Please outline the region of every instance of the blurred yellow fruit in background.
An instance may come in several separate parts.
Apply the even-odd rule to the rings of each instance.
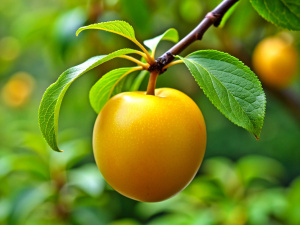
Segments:
[[[206,145],[206,129],[204,120],[200,110],[193,100],[183,93],[177,90],[168,88],[155,89],[156,96],[147,95],[143,92],[129,92],[121,93],[115,96],[108,101],[99,114],[95,124],[93,138],[93,146],[95,159],[100,170],[103,176],[110,185],[121,194],[133,199],[145,202],[152,202],[161,201],[171,197],[185,188],[193,178],[197,172],[204,156]]]
[[[15,74],[8,80],[8,81],[3,88],[1,93],[3,101],[9,106],[12,107],[20,107],[27,103],[27,102],[31,95],[34,87],[34,82],[35,84],[33,77],[29,74],[25,72],[19,72]]]
[[[293,80],[296,74],[297,69],[298,57],[298,53],[294,46],[291,45],[291,42],[287,36],[275,36],[266,38],[259,43],[255,48],[252,59],[253,63],[253,67],[261,81],[266,85],[272,88],[279,89],[283,88],[289,85]]]

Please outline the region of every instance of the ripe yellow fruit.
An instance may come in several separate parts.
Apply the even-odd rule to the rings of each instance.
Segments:
[[[289,85],[293,80],[296,74],[298,59],[298,53],[294,47],[286,40],[278,36],[274,36],[265,39],[258,44],[255,49],[253,55],[253,63],[254,69],[257,73],[261,81],[266,85],[272,88],[279,89],[283,88]]]
[[[206,145],[206,129],[204,120],[200,110],[193,100],[183,93],[177,90],[168,88],[155,89],[155,96],[151,95],[146,95],[145,92],[129,92],[121,93],[115,96],[108,101],[99,114],[95,123],[93,138],[93,146],[96,162],[103,176],[110,185],[118,192],[128,197],[139,201],[148,202],[162,201],[176,194],[185,188],[193,178],[197,172],[204,156]]]

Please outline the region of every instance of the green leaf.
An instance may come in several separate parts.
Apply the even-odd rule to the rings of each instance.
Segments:
[[[11,215],[11,224],[24,224],[28,222],[28,218],[35,210],[46,202],[49,198],[53,197],[53,188],[48,183],[44,182],[44,183],[39,184],[39,186],[23,186],[21,190],[18,195],[14,199],[12,202]]]
[[[102,55],[93,57],[81,64],[71,68],[65,71],[58,79],[58,80],[47,89],[44,94],[39,108],[39,121],[40,129],[43,135],[47,142],[53,150],[57,151],[61,151],[57,145],[57,138],[58,122],[59,112],[62,100],[67,90],[74,80],[75,80],[83,74],[99,65],[116,57],[126,54],[136,53],[138,51],[131,49],[122,49],[112,53],[108,55]]]
[[[254,73],[240,61],[229,54],[213,50],[196,51],[185,58],[180,57],[187,66],[199,85],[210,100],[230,121],[239,126],[244,128],[259,138],[263,123],[265,112],[266,99],[260,82]]]
[[[278,182],[280,178],[284,175],[284,168],[280,163],[280,162],[270,158],[258,155],[250,155],[252,156],[247,156],[242,158],[237,162],[236,167],[241,179],[243,180],[245,184],[249,185],[251,181],[252,181],[258,178],[266,180],[274,183]]]
[[[97,113],[99,113],[102,108],[112,95],[114,89],[119,82],[126,76],[132,72],[143,69],[141,68],[143,67],[128,67],[124,68],[121,68],[113,70],[104,75],[102,78],[100,78],[98,82],[91,88],[89,98],[90,96],[90,102],[93,108],[96,112]]]
[[[79,28],[76,33],[76,35],[77,37],[79,33],[84,30],[93,29],[97,29],[106,31],[114,33],[122,36],[132,41],[136,41],[135,34],[134,30],[131,25],[124,21],[108,21],[110,22],[105,22],[94,24],[93,24]]]
[[[119,94],[121,91],[122,93],[122,91],[124,87],[125,82],[126,84],[126,79],[124,78],[125,79],[121,79],[115,86],[112,92],[111,97],[113,97],[115,95]]]
[[[168,40],[174,42],[174,43],[178,42],[179,37],[178,34],[177,30],[173,28],[172,28],[170,29],[169,29],[161,35],[158,36],[152,39],[146,40],[145,39],[144,43],[152,52],[155,51],[155,50],[157,46],[160,42],[160,41],[164,40]]]
[[[278,26],[292,30],[300,30],[300,4],[299,0],[251,0],[252,5],[255,9],[263,18],[272,23]]]
[[[149,76],[149,71],[145,70],[144,70],[140,72],[135,79],[131,86],[130,91],[138,91],[144,79],[148,74]]]
[[[223,28],[228,20],[235,11],[237,6],[238,6],[238,4],[234,4],[225,14],[222,19],[220,23],[219,28]],[[239,3],[238,1],[237,3]]]

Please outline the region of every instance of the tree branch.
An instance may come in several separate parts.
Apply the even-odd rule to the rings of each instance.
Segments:
[[[174,59],[174,55],[177,55],[192,43],[197,40],[201,40],[204,34],[209,27],[213,25],[217,27],[220,23],[222,19],[225,14],[235,3],[239,1],[240,0],[223,0],[215,9],[208,13],[205,17],[194,30],[193,30],[179,42],[170,49],[165,53],[163,55],[156,59],[156,63],[152,64],[148,69],[150,71],[155,71],[153,70],[159,71],[160,74],[163,73],[162,68],[168,64]]]

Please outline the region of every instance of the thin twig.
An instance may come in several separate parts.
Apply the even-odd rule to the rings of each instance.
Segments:
[[[208,13],[205,17],[193,31],[192,31],[179,42],[170,49],[160,57],[156,59],[156,63],[152,64],[148,69],[150,71],[155,71],[153,70],[159,71],[160,74],[164,72],[162,67],[164,67],[168,64],[174,59],[174,55],[177,55],[192,43],[197,40],[201,40],[204,34],[207,30],[209,27],[213,25],[217,27],[220,23],[222,19],[225,14],[235,3],[239,1],[240,0],[223,0],[215,9]]]

